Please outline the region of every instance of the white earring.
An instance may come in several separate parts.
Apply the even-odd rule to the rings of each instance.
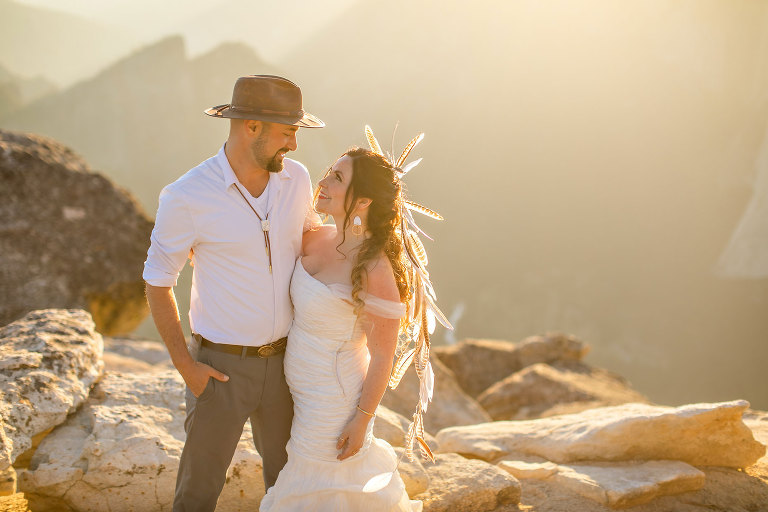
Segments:
[[[356,236],[361,236],[363,233],[362,222],[360,217],[359,216],[355,216],[353,220],[353,222],[352,233]]]

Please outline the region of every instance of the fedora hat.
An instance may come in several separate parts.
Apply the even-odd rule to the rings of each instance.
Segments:
[[[301,90],[296,84],[282,77],[273,75],[251,75],[238,78],[234,87],[231,103],[217,106],[205,110],[205,114],[219,118],[233,118],[258,120],[310,128],[319,128],[324,127],[325,123],[313,115],[303,110]]]

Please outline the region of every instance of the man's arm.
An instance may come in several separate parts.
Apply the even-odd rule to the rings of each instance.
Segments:
[[[154,321],[163,340],[167,347],[173,363],[195,396],[199,396],[205,388],[210,376],[222,380],[227,380],[226,376],[206,365],[196,362],[189,354],[182,329],[177,305],[172,287],[176,285],[179,274],[195,241],[194,223],[188,207],[180,193],[167,186],[161,193],[155,224],[151,237],[151,242],[143,274],[146,285],[146,295]]]
[[[210,377],[226,382],[229,378],[224,374],[205,364],[195,361],[190,355],[182,329],[177,305],[172,287],[158,287],[146,283],[146,295],[155,324],[169,352],[172,362],[194,395],[199,396],[204,390]]]

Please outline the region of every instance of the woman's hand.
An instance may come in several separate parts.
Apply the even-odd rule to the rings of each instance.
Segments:
[[[366,432],[369,422],[372,418],[358,410],[355,415],[345,427],[337,441],[336,449],[343,451],[337,456],[337,460],[343,460],[358,453],[364,442]]]

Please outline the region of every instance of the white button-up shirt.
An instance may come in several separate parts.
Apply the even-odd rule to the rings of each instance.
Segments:
[[[312,192],[308,171],[301,163],[285,158],[283,172],[269,174],[269,232],[272,256],[272,273],[270,273],[261,223],[235,187],[239,187],[245,197],[259,211],[253,198],[239,182],[222,147],[217,155],[205,161],[162,190],[143,277],[148,284],[160,287],[175,287],[180,271],[186,262],[190,249],[194,249],[194,264],[189,317],[192,331],[216,343],[257,346],[274,341],[287,335],[293,317],[289,286],[296,259],[300,253],[303,232],[321,222],[311,206]]]

